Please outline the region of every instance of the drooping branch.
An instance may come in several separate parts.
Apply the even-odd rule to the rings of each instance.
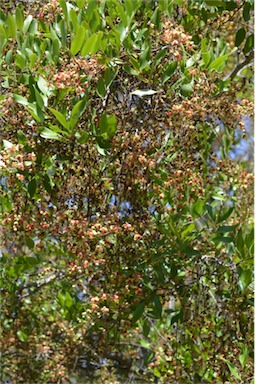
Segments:
[[[233,80],[239,71],[250,63],[254,57],[254,51],[253,48],[250,52],[241,63],[238,63],[232,71],[224,80],[225,81],[230,80],[228,79]]]

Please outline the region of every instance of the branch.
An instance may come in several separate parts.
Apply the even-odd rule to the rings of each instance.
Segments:
[[[254,56],[254,53],[253,48],[248,55],[248,56],[245,57],[245,60],[240,63],[238,63],[230,74],[230,75],[225,78],[224,81],[231,80],[235,79],[234,78],[240,70],[249,64],[252,60]]]

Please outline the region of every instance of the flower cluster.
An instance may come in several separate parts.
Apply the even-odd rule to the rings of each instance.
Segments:
[[[166,21],[163,26],[163,33],[161,37],[162,41],[168,46],[169,52],[173,55],[173,59],[178,61],[182,60],[183,54],[183,50],[185,49],[189,51],[193,49],[194,44],[193,43],[192,38],[189,34],[184,31],[183,27],[171,21]]]
[[[91,59],[83,58],[75,59],[71,58],[69,63],[64,62],[60,68],[58,72],[53,75],[53,85],[58,89],[65,89],[70,88],[74,90],[78,94],[84,93],[90,81],[95,81],[100,73],[104,68],[95,58],[89,58]]]
[[[42,6],[39,10],[39,19],[43,20],[45,23],[45,21],[50,22],[50,23],[54,21],[56,16],[60,13],[62,12],[62,10],[57,0],[49,0],[47,3]]]

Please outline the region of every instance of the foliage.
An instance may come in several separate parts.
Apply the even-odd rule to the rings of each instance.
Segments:
[[[253,56],[252,1],[208,1],[80,0],[72,1],[32,2],[28,8],[9,1],[0,6],[0,61],[2,77],[0,103],[2,142],[0,163],[1,175],[1,220],[2,326],[2,377],[14,383],[69,383],[73,372],[86,365],[89,373],[98,376],[97,382],[122,382],[121,373],[146,383],[227,383],[252,382],[253,362],[252,293],[253,269],[253,176],[247,164],[230,155],[245,136],[245,122],[252,116],[251,73],[249,66]]]

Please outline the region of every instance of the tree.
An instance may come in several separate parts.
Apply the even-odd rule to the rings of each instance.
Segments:
[[[246,164],[230,156],[245,134],[245,121],[252,116],[253,105],[251,93],[252,72],[249,66],[253,56],[252,1],[157,1],[129,0],[53,1],[42,3],[34,2],[26,12],[21,3],[2,5],[0,17],[2,89],[1,102],[1,128],[3,135],[1,156],[2,298],[2,381],[9,379],[16,383],[67,383],[82,363],[87,366],[87,374],[98,376],[97,382],[121,383],[123,371],[147,383],[252,382],[252,338],[253,222],[252,218],[253,176]]]

